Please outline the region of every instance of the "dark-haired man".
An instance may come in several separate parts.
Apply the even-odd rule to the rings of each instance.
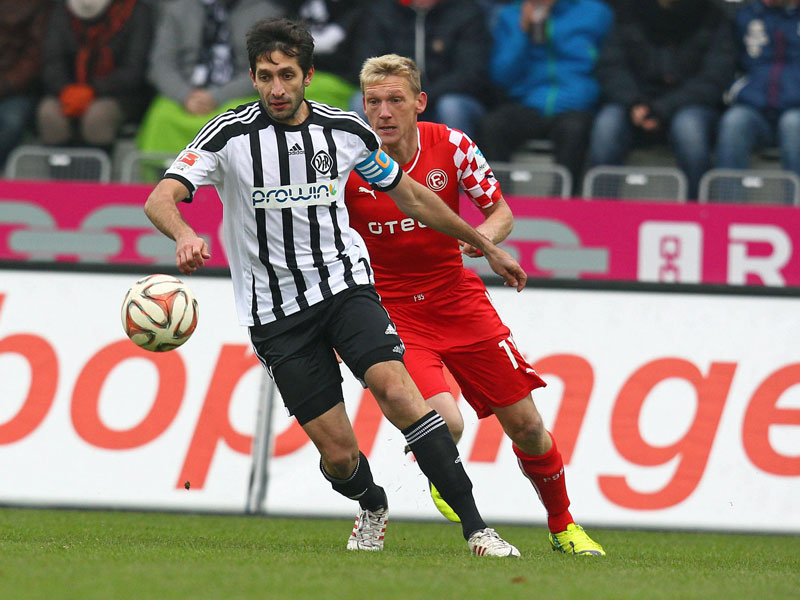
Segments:
[[[215,184],[223,204],[223,223],[240,323],[247,326],[257,355],[275,381],[287,406],[320,452],[322,473],[336,491],[359,502],[360,507],[347,548],[355,550],[382,550],[389,508],[384,490],[374,482],[366,456],[360,452],[343,403],[341,377],[334,348],[357,378],[371,390],[386,417],[402,431],[422,470],[460,517],[464,536],[473,554],[484,556],[519,556],[519,551],[486,525],[477,510],[470,482],[444,420],[426,405],[402,363],[404,346],[374,289],[372,271],[361,236],[350,228],[343,192],[349,173],[355,169],[374,189],[387,192],[409,216],[478,247],[505,282],[521,291],[526,282],[526,274],[512,257],[468,225],[433,193],[404,175],[395,162],[380,150],[380,139],[359,117],[327,105],[305,100],[305,90],[313,76],[313,38],[302,24],[283,19],[258,21],[248,33],[247,45],[252,81],[261,99],[213,118],[194,138],[146,200],[145,212],[157,227],[176,242],[176,262],[182,273],[193,273],[209,256],[207,244],[183,221],[175,203],[188,199],[200,184]]]

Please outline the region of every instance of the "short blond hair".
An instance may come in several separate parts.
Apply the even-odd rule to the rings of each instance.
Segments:
[[[395,54],[388,54],[369,58],[364,63],[360,72],[360,85],[363,94],[367,86],[376,84],[389,76],[397,76],[405,78],[408,82],[413,93],[418,96],[422,91],[420,73],[416,63],[412,59]]]

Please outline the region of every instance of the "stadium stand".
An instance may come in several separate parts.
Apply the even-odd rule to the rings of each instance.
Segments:
[[[703,203],[726,203],[770,204],[800,206],[800,177],[789,171],[744,169],[746,170],[722,169],[712,169],[706,173],[700,181],[699,195],[698,202]]]
[[[125,155],[121,160],[119,171],[119,180],[123,183],[154,183],[160,180],[167,168],[171,165],[175,158],[175,153],[164,153],[152,152],[132,151]]]
[[[679,169],[673,167],[599,166],[588,170],[583,179],[582,197],[586,199],[602,199],[653,200],[683,202],[687,200],[688,183],[685,174]]]
[[[534,164],[511,162],[495,162],[490,165],[505,195],[570,198],[572,194],[572,179],[570,173],[565,167],[555,164]]]
[[[111,160],[105,152],[97,148],[81,147],[59,147],[32,145],[23,145],[14,149],[9,155],[5,169],[5,177],[9,179],[90,181],[106,183],[111,181]]]

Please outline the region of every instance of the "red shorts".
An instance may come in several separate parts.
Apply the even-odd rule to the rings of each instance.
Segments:
[[[481,419],[494,413],[491,407],[512,405],[527,396],[531,390],[547,385],[530,366],[517,349],[508,327],[504,325],[490,301],[487,290],[478,276],[467,270],[460,282],[445,291],[411,297],[406,301],[382,300],[388,311],[406,348],[404,361],[409,372],[425,398],[450,390],[445,378],[443,366],[447,367],[460,387],[463,395]]]

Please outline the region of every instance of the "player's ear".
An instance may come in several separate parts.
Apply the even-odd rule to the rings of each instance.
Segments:
[[[416,100],[416,113],[421,114],[425,109],[427,105],[427,94],[421,91]]]
[[[256,88],[256,85],[255,76],[252,69],[253,68],[249,69],[249,74],[254,88]]]
[[[304,86],[307,87],[309,86],[313,77],[313,75],[315,71],[314,67],[312,66],[307,73],[304,78]]]

